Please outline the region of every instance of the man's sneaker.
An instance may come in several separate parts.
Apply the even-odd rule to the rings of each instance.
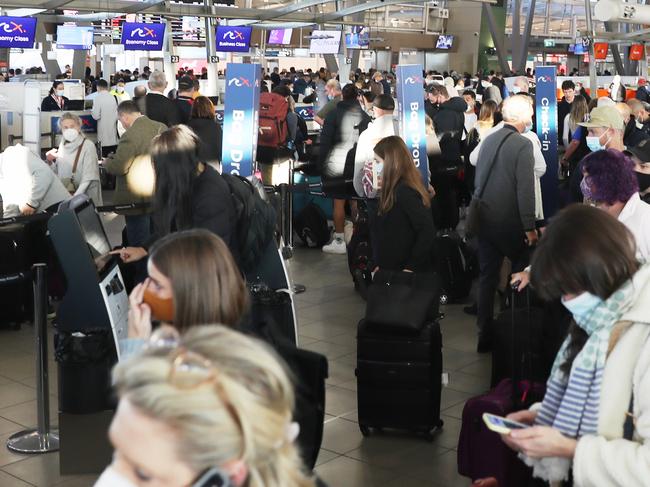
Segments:
[[[334,254],[347,254],[346,244],[342,238],[338,237],[333,239],[331,243],[322,247],[322,251],[325,253]]]

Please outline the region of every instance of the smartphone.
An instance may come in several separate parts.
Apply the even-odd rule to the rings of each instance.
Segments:
[[[378,190],[380,189],[379,180],[382,174],[383,168],[383,162],[379,162],[375,160],[374,162],[373,160],[373,189]]]
[[[487,427],[492,431],[502,434],[509,434],[512,430],[517,429],[524,429],[531,426],[521,423],[499,416],[487,413],[484,413],[482,417]]]

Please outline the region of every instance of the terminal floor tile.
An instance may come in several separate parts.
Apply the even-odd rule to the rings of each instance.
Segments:
[[[327,397],[324,439],[316,470],[319,476],[331,487],[380,487],[396,485],[403,487],[464,487],[470,484],[469,480],[458,475],[456,465],[456,450],[463,404],[469,398],[486,390],[489,386],[490,357],[475,353],[476,337],[473,318],[464,314],[461,305],[449,305],[443,310],[446,316],[441,325],[443,336],[443,367],[450,375],[450,383],[442,392],[442,412],[444,425],[431,442],[402,433],[383,433],[364,438],[360,433],[357,422],[355,366],[356,358],[355,327],[364,313],[365,303],[355,292],[347,267],[347,256],[322,254],[319,250],[297,249],[289,265],[295,282],[307,285],[307,292],[295,297],[299,323],[299,340],[302,347],[324,354],[329,358],[330,376],[327,382]],[[0,487],[52,486],[79,487],[92,486],[95,476],[60,476],[58,466],[58,454],[27,456],[10,453],[4,445],[10,434],[36,425],[36,400],[32,325],[26,324],[18,331],[0,330]],[[50,386],[52,418],[56,421],[56,368],[50,353]],[[121,228],[120,218],[106,223],[112,241]]]

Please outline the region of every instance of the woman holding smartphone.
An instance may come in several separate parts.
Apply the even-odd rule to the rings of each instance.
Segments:
[[[564,305],[573,315],[573,321],[567,338],[556,358],[542,403],[510,415],[508,419],[534,426],[513,431],[502,436],[506,443],[521,454],[526,463],[534,467],[534,475],[555,485],[568,479],[571,470],[575,486],[629,487],[646,485],[650,474],[650,303],[650,265],[639,263],[635,254],[635,238],[624,225],[602,210],[585,205],[573,205],[559,213],[546,230],[534,254],[531,283],[541,297],[549,300],[561,298]]]
[[[427,190],[403,140],[397,136],[390,136],[381,140],[374,149],[376,163],[373,172],[381,189],[376,227],[377,243],[377,262],[379,269],[413,272],[429,272],[433,270],[433,263],[431,257],[435,234],[435,230],[431,210],[431,195]]]

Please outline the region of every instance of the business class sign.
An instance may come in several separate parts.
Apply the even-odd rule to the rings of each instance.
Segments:
[[[259,123],[259,104],[261,73],[261,64],[250,64],[228,63],[226,71],[226,86],[223,128],[222,165],[224,173],[246,176],[252,175],[256,154]]]
[[[165,24],[160,23],[154,24],[130,22],[124,22],[122,28],[122,37],[121,42],[124,46],[124,50],[149,50],[158,51],[163,49],[163,45],[165,29]]]
[[[535,68],[536,86],[536,127],[547,169],[541,180],[544,216],[547,219],[554,215],[558,208],[558,182],[557,178],[558,168],[558,122],[556,84],[556,71],[554,66],[539,66]]]
[[[37,20],[34,18],[0,16],[0,48],[33,48]]]
[[[426,135],[424,101],[424,86],[422,74],[422,65],[397,65],[397,97],[401,136],[405,142],[416,166],[421,174],[426,187],[429,182],[428,159],[426,147]]]

